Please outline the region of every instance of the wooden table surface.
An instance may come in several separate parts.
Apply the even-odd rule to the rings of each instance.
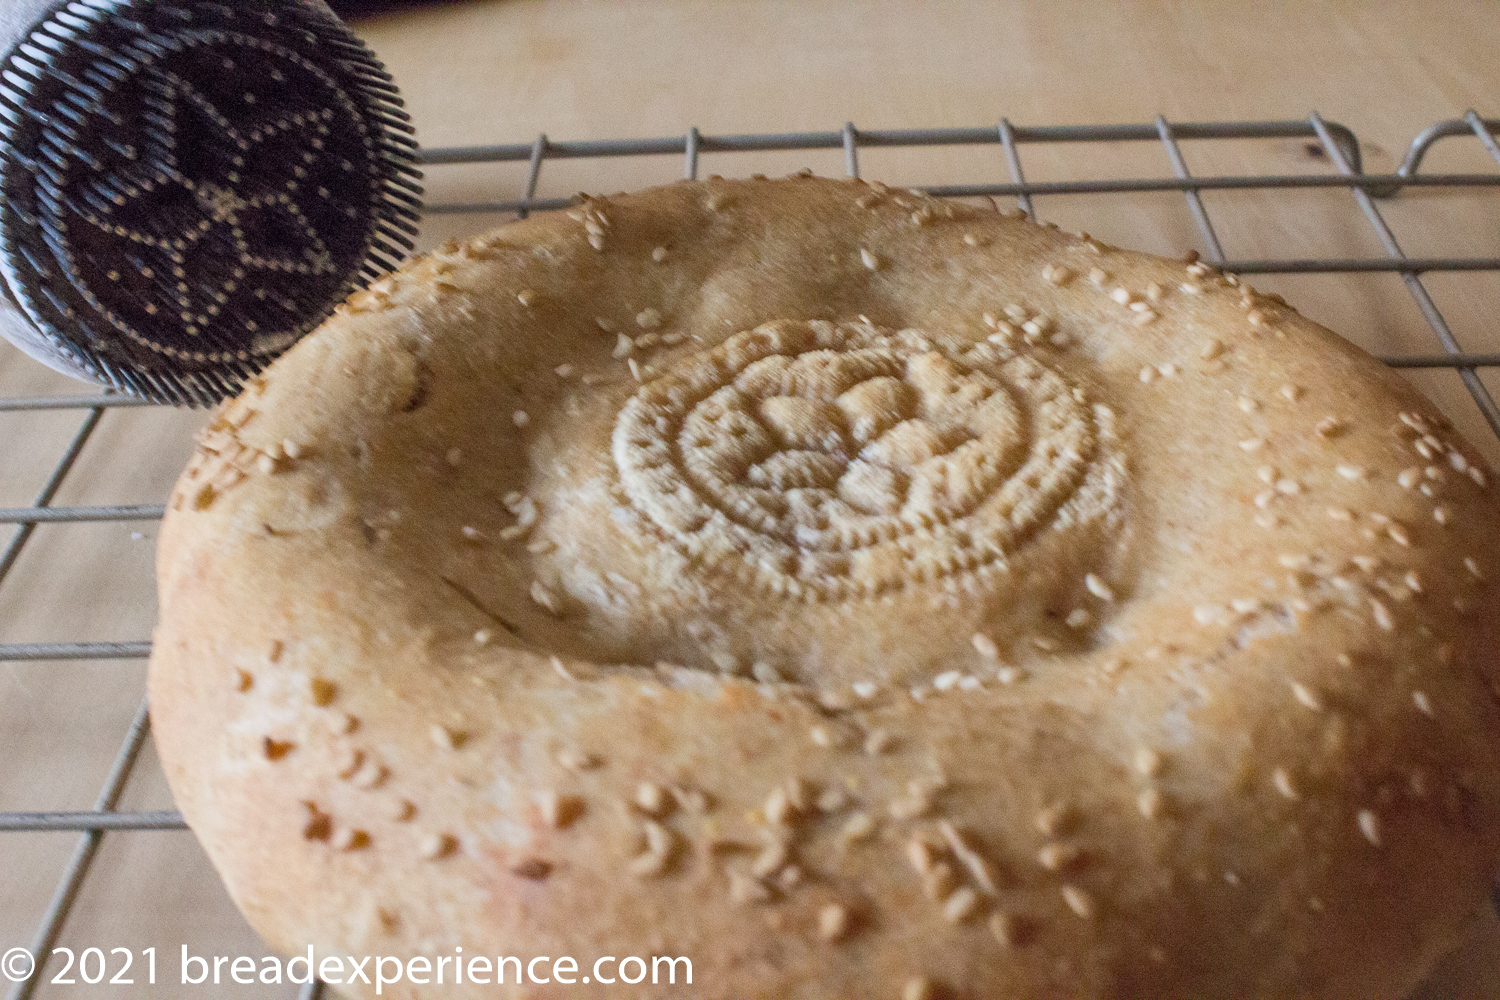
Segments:
[[[1018,125],[1303,118],[1313,109],[1359,134],[1368,171],[1392,171],[1418,130],[1471,108],[1500,116],[1496,5],[1488,2],[1338,3],[841,2],[837,0],[482,0],[411,8],[355,23],[402,85],[424,146],[529,142],[541,131],[558,140],[778,131],[995,125],[1003,115]],[[0,663],[0,810],[89,809],[145,687],[141,661]],[[40,526],[0,589],[0,643],[147,639],[154,620],[153,523]],[[61,943],[234,955],[263,953],[188,833],[110,833]],[[1381,257],[1381,247],[1346,189],[1210,193],[1204,197],[1230,258]],[[108,412],[57,495],[57,504],[160,503],[187,457],[201,413],[148,408]],[[1377,354],[1431,354],[1440,348],[1396,274],[1254,278],[1255,286],[1281,292],[1304,311]],[[1120,244],[1171,254],[1202,245],[1182,194],[1039,197],[1040,216]],[[1423,189],[1380,205],[1411,255],[1500,255],[1500,193]],[[29,941],[78,835],[0,833],[0,950]],[[0,507],[30,505],[86,412],[0,413]],[[1170,176],[1160,144],[1023,146],[1023,163],[1030,180]],[[862,175],[904,185],[1007,180],[999,147],[861,151]],[[1431,274],[1426,281],[1466,350],[1500,352],[1500,275]],[[1300,139],[1185,143],[1184,153],[1194,174],[1329,172]],[[628,189],[680,177],[678,156],[548,162],[538,192],[544,196]],[[1500,998],[1500,925],[1490,913],[1420,995]],[[524,184],[524,164],[432,168],[426,181],[431,203],[517,198]],[[1410,376],[1497,465],[1500,447],[1453,371],[1412,372]],[[787,154],[704,154],[702,173],[843,172],[839,151]],[[0,344],[0,398],[89,392]],[[172,808],[149,744],[122,801],[122,809]],[[1433,152],[1428,170],[1495,171],[1496,165],[1471,138],[1448,140]],[[494,216],[436,215],[425,225],[423,245],[504,221]],[[39,996],[117,996],[108,987],[44,987]],[[285,987],[235,987],[234,997],[292,997]],[[1500,369],[1482,376],[1500,394]]]

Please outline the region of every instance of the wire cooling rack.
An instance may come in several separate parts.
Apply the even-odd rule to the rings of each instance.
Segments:
[[[860,150],[884,147],[999,146],[991,173],[1007,179],[919,187],[934,195],[959,198],[1010,197],[1035,218],[1034,197],[1044,195],[1101,195],[1140,192],[1181,192],[1201,238],[1203,258],[1220,269],[1244,275],[1398,273],[1431,332],[1437,351],[1382,358],[1390,366],[1405,369],[1437,368],[1455,370],[1489,428],[1500,438],[1500,409],[1478,370],[1500,367],[1500,336],[1493,340],[1494,353],[1465,352],[1423,281],[1434,272],[1500,272],[1500,256],[1407,256],[1376,202],[1410,188],[1500,190],[1500,173],[1421,173],[1424,157],[1440,140],[1460,136],[1475,138],[1500,168],[1500,119],[1485,119],[1472,112],[1430,126],[1415,138],[1396,173],[1365,174],[1358,139],[1350,129],[1314,114],[1300,121],[1173,123],[1161,117],[1148,124],[1089,126],[1020,126],[1003,119],[996,127],[866,131],[849,124],[828,132],[712,136],[691,128],[685,135],[660,139],[554,142],[542,134],[529,144],[428,149],[421,156],[428,166],[518,162],[527,165],[522,196],[509,200],[429,205],[426,214],[495,214],[525,217],[531,212],[564,208],[571,200],[537,197],[540,174],[548,161],[606,158],[681,156],[685,178],[697,178],[703,157],[725,153],[842,150],[846,174],[859,177]],[[1352,197],[1385,254],[1373,258],[1228,259],[1201,194],[1213,191],[1284,191],[1316,188],[1343,189]],[[148,705],[140,702],[91,810],[62,812],[0,812],[0,838],[73,831],[81,834],[36,928],[30,950],[37,960],[38,973],[11,988],[8,1000],[26,1000],[45,982],[48,956],[64,928],[106,833],[186,829],[180,815],[172,811],[120,811],[116,809],[149,733]],[[78,410],[84,415],[31,507],[0,509],[0,524],[17,526],[0,559],[2,585],[28,542],[40,527],[110,521],[152,521],[163,516],[163,505],[53,506],[52,502],[108,409],[152,405],[120,395],[0,398],[0,412]],[[1152,143],[1160,145],[1173,172],[1171,177],[1027,182],[1020,152],[1028,145],[1068,143]],[[1308,151],[1335,169],[1324,173],[1192,176],[1179,144],[1188,140],[1304,139]],[[47,643],[0,644],[0,662],[139,660],[149,656],[150,642],[90,642],[61,638]],[[297,990],[303,1000],[323,993],[316,981]]]

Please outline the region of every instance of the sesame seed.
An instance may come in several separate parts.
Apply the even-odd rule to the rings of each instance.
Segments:
[[[870,756],[877,756],[889,749],[893,742],[893,738],[887,730],[878,728],[869,732],[864,742],[864,752]]]
[[[659,817],[669,811],[673,803],[671,799],[660,785],[649,781],[642,783],[637,787],[633,801],[636,807],[648,816]]]
[[[1071,884],[1066,884],[1061,887],[1060,892],[1067,906],[1080,918],[1089,919],[1094,915],[1096,907],[1092,896],[1085,890]]]
[[[998,658],[998,649],[993,639],[983,633],[975,632],[971,638],[972,647],[984,658],[993,660]]]
[[[1109,602],[1114,601],[1115,597],[1113,590],[1095,574],[1090,573],[1085,575],[1084,582],[1087,590],[1102,601]]]
[[[852,683],[851,688],[857,697],[867,700],[874,697],[878,692],[878,686],[875,682],[867,681],[860,681]]]
[[[1135,769],[1141,774],[1147,776],[1156,776],[1160,771],[1163,764],[1163,759],[1158,751],[1149,747],[1141,747],[1136,750],[1133,759]]]
[[[1148,325],[1153,322],[1158,318],[1158,314],[1153,310],[1148,309],[1135,313],[1131,320],[1135,325],[1142,326]],[[1162,374],[1172,374],[1169,371]]]
[[[828,904],[821,908],[818,915],[818,934],[824,941],[833,942],[843,938],[848,933],[850,925],[850,915],[847,909],[839,904]]]
[[[1081,850],[1075,845],[1055,842],[1044,845],[1038,852],[1037,859],[1039,864],[1045,869],[1051,871],[1058,871],[1075,863],[1081,858]]]
[[[675,846],[675,838],[670,830],[655,821],[647,820],[644,825],[643,830],[646,842],[646,851],[632,860],[630,867],[633,874],[643,877],[652,877],[662,874],[670,864]]]
[[[1322,711],[1324,707],[1322,699],[1313,691],[1301,683],[1294,681],[1290,685],[1293,695],[1300,704],[1313,711]]]
[[[451,854],[457,849],[457,839],[450,834],[446,833],[431,833],[424,836],[419,843],[419,852],[422,858],[429,860],[438,860]]]
[[[1416,708],[1424,714],[1430,717],[1434,717],[1435,713],[1432,705],[1426,693],[1421,690],[1414,690],[1412,693],[1412,701]]]
[[[848,792],[840,786],[834,785],[827,788],[820,793],[814,803],[818,811],[825,814],[831,814],[841,811],[848,806],[850,800]]]
[[[997,888],[988,863],[971,845],[963,833],[947,820],[939,822],[939,828],[954,855],[969,873],[973,880],[984,893],[991,895],[997,894]]]
[[[482,646],[489,644],[492,639],[492,634],[490,630],[486,629],[479,629],[473,634],[473,639],[475,643]]]
[[[1170,378],[1175,376],[1178,372],[1178,368],[1175,363],[1169,362],[1156,367],[1162,377]]]
[[[919,874],[925,874],[931,871],[936,861],[933,845],[922,836],[918,835],[909,839],[905,846],[905,854],[910,865]]]
[[[930,812],[932,808],[930,793],[920,787],[909,787],[907,793],[890,801],[887,808],[892,819],[905,820],[918,818]]]
[[[565,380],[571,378],[575,372],[575,367],[571,364],[565,363],[557,365],[554,369],[554,372],[557,377]]]
[[[767,842],[752,863],[751,872],[758,878],[766,878],[787,864],[788,852],[786,845],[779,840],[772,839]]]
[[[786,823],[791,817],[793,810],[785,788],[778,786],[770,792],[763,806],[763,813],[769,822],[780,825]]]
[[[536,793],[534,798],[544,822],[549,826],[556,829],[566,828],[584,812],[584,800],[578,796],[560,794],[554,790],[544,790]]]
[[[1250,397],[1241,395],[1243,396],[1238,397],[1237,404],[1240,410],[1246,413],[1255,412],[1259,407],[1258,402]]]
[[[924,978],[919,977],[910,979],[904,984],[902,992],[902,1000],[935,1000],[935,993],[930,981]]]
[[[1136,800],[1137,807],[1142,816],[1148,819],[1154,819],[1160,814],[1163,803],[1163,797],[1160,791],[1154,787],[1148,787],[1139,793]]]
[[[271,455],[262,453],[256,459],[257,468],[264,474],[272,474],[277,470],[278,466],[277,462]]]
[[[974,915],[979,908],[980,902],[979,896],[972,887],[962,886],[957,889],[948,897],[943,906],[943,913],[944,919],[951,923],[959,923],[967,920]]]
[[[430,728],[430,734],[433,744],[442,749],[447,749],[451,750],[460,748],[467,741],[467,734],[462,731],[434,723]]]
[[[1238,441],[1239,448],[1247,452],[1252,452],[1260,450],[1266,443],[1263,438],[1250,438]]]
[[[624,333],[618,333],[616,344],[612,352],[612,356],[616,359],[620,359],[628,357],[634,348],[634,343],[632,339]]]
[[[556,759],[561,766],[572,771],[579,771],[590,770],[599,766],[601,762],[597,756],[590,753],[573,749],[565,749],[558,752]]]
[[[282,444],[282,450],[289,459],[296,460],[302,457],[304,450],[301,444],[291,439],[285,439]]]
[[[1068,627],[1076,629],[1084,628],[1091,624],[1093,620],[1093,616],[1087,609],[1081,608],[1075,608],[1066,617],[1065,622]]]
[[[1204,343],[1199,353],[1200,357],[1206,360],[1210,360],[1222,354],[1224,347],[1223,343],[1216,339],[1210,339]]]
[[[1112,300],[1121,305],[1127,305],[1131,303],[1133,299],[1131,292],[1127,289],[1123,287],[1115,287],[1109,294]]]
[[[539,581],[533,580],[530,589],[530,596],[535,603],[556,617],[561,614],[561,607],[558,597],[554,592]]]
[[[1405,528],[1398,523],[1393,522],[1388,525],[1386,530],[1389,537],[1398,544],[1404,547],[1409,547],[1411,543],[1409,535]]]
[[[771,891],[758,880],[739,871],[731,870],[729,874],[730,887],[729,892],[731,902],[738,904],[767,903],[772,897]]]
[[[1380,819],[1372,810],[1364,809],[1357,814],[1357,823],[1362,835],[1374,846],[1379,848],[1382,844]]]
[[[1394,623],[1389,611],[1383,602],[1378,599],[1372,598],[1370,603],[1374,620],[1382,630],[1391,631],[1394,627]]]
[[[933,687],[939,691],[945,691],[950,689],[957,685],[962,676],[959,671],[951,670],[939,674],[933,680]]]
[[[1223,623],[1226,619],[1224,607],[1217,605],[1198,605],[1193,610],[1193,617],[1198,624],[1205,625]]]
[[[340,828],[333,836],[330,842],[335,849],[342,851],[352,851],[361,849],[369,845],[370,839],[369,835],[366,831],[355,828]]]
[[[1155,379],[1158,373],[1154,367],[1148,365],[1141,368],[1139,374],[1139,380],[1143,383],[1149,383]]]
[[[353,775],[352,780],[356,787],[364,789],[372,789],[383,785],[389,775],[389,770],[383,764],[373,760],[369,760]]]
[[[992,935],[1001,946],[1008,948],[1018,946],[1021,942],[1023,930],[1020,920],[1013,914],[1003,911],[993,913],[988,922],[988,927]]]
[[[1028,675],[1026,671],[1020,667],[1010,666],[1002,666],[996,670],[996,680],[1003,685],[1011,685],[1025,679]]]
[[[630,372],[634,380],[638,382],[644,381],[643,370],[634,357],[627,359],[627,364]]]
[[[1463,564],[1468,571],[1477,579],[1484,580],[1484,575],[1481,570],[1476,559],[1471,556],[1463,558]]]
[[[1303,485],[1298,481],[1290,478],[1282,478],[1275,483],[1275,489],[1280,493],[1286,495],[1296,495],[1301,493],[1304,489]]]
[[[1348,522],[1353,520],[1354,516],[1352,512],[1346,508],[1336,507],[1329,507],[1326,511],[1327,516],[1331,519]]]
[[[512,421],[517,428],[523,428],[529,425],[530,421],[530,416],[525,410],[516,410],[512,415]]]
[[[871,271],[878,271],[882,263],[879,257],[871,251],[865,248],[860,248],[860,257],[864,267]]]
[[[667,249],[663,246],[657,246],[652,250],[651,257],[654,262],[661,263],[667,258]]]
[[[522,289],[516,296],[519,303],[524,307],[529,307],[534,300],[535,294],[531,289]]]
[[[1043,270],[1043,278],[1055,286],[1063,286],[1073,277],[1073,273],[1068,267],[1060,265],[1047,265]]]
[[[758,682],[764,684],[771,684],[780,683],[783,679],[778,671],[768,663],[761,661],[757,661],[752,664],[751,673],[753,678]]]
[[[1073,821],[1074,815],[1070,806],[1065,803],[1055,803],[1039,811],[1034,818],[1034,824],[1037,830],[1048,836],[1054,836],[1064,831]]]
[[[658,328],[662,325],[663,319],[662,314],[655,308],[648,307],[637,314],[635,318],[636,325],[645,330],[653,330]]]
[[[1296,402],[1300,397],[1302,393],[1302,388],[1289,384],[1281,387],[1280,394],[1290,402]]]
[[[1366,471],[1363,467],[1341,464],[1336,467],[1337,473],[1344,478],[1352,481],[1364,479],[1366,475]]]
[[[1445,526],[1449,523],[1450,515],[1448,508],[1440,505],[1433,508],[1433,519],[1440,525]]]

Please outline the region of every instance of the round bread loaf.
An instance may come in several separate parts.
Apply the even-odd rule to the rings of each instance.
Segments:
[[[639,995],[639,987],[582,983],[598,957],[688,956],[698,998],[1401,996],[1481,906],[1500,855],[1500,505],[1478,456],[1403,379],[1284,304],[1206,266],[1126,252],[1014,217],[874,185],[804,178],[679,184],[538,216],[425,258],[358,295],[216,416],[173,496],[158,546],[161,617],[149,675],[156,738],[180,807],[251,923],[277,948],[357,955],[500,956],[576,958],[577,984],[527,985],[506,996]],[[400,997],[490,997],[496,985],[452,985],[400,986]]]

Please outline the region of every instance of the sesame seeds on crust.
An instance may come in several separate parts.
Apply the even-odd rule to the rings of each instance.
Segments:
[[[415,265],[386,286],[381,310],[341,317],[271,371],[253,416],[213,441],[164,531],[164,614],[152,698],[182,808],[253,904],[314,868],[327,873],[319,927],[367,902],[395,915],[398,941],[432,899],[449,899],[467,940],[517,951],[537,935],[620,949],[696,933],[695,976],[745,995],[777,993],[784,980],[739,972],[724,942],[793,955],[787,976],[829,976],[825,992],[878,995],[857,958],[869,951],[891,955],[883,990],[1017,992],[1005,969],[1049,969],[1082,953],[1076,941],[1168,918],[1168,897],[1120,891],[1137,872],[1198,894],[1197,867],[1253,884],[1274,826],[1281,864],[1338,914],[1374,867],[1436,926],[1451,918],[1398,864],[1416,830],[1445,858],[1489,848],[1462,820],[1487,791],[1482,760],[1440,760],[1491,735],[1452,706],[1477,703],[1475,623],[1493,606],[1494,560],[1474,536],[1494,516],[1486,471],[1426,407],[1351,357],[1358,399],[1332,393],[1311,362],[1337,347],[1284,307],[1203,266],[1148,260],[1031,225],[870,186],[797,181],[801,194],[761,181],[775,212],[729,181],[574,206],[577,217],[537,215],[474,255],[456,247],[445,283]],[[893,297],[838,305],[761,281],[733,242],[759,231],[753,254],[801,252],[776,234],[797,200],[862,221],[808,256],[807,272]],[[1401,955],[1376,913],[1354,934],[1319,928],[1324,953]],[[262,808],[264,844],[291,843],[279,867],[257,866],[227,793]],[[1178,840],[1235,803],[1224,841],[1251,860],[1225,865]],[[1166,926],[1173,948],[1141,963],[1189,976],[1173,956],[1241,925]],[[1366,777],[1420,769],[1426,796],[1387,801]],[[188,664],[207,664],[223,704],[189,699]],[[969,276],[934,297],[913,283],[941,273],[950,259]],[[298,405],[313,377],[327,378],[331,419]],[[291,917],[260,907],[256,927],[288,942]],[[189,751],[234,731],[239,762]],[[586,275],[597,291],[578,303],[563,274]],[[1417,732],[1434,760],[1396,757]],[[1326,869],[1312,862],[1315,841],[1344,852]],[[1406,809],[1453,818],[1408,824]],[[296,744],[270,761],[264,739]],[[470,904],[475,885],[498,904]]]

